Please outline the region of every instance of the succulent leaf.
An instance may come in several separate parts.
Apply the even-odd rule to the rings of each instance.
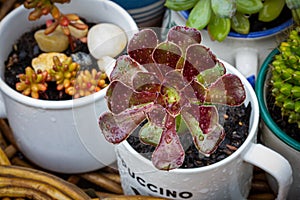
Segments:
[[[220,77],[226,73],[226,70],[222,62],[217,61],[215,66],[212,68],[207,69],[199,73],[196,78],[197,78],[198,82],[206,86],[208,86],[214,82]]]
[[[186,59],[184,65],[183,72],[183,76],[189,81],[193,80],[198,74],[205,70],[212,68],[216,65],[216,58],[209,49],[199,44],[195,44],[189,46],[186,52]]]
[[[207,93],[206,89],[203,84],[200,83],[194,80],[194,81],[191,82],[189,86],[188,84],[184,89],[184,93],[183,91],[184,96],[188,99],[188,101],[192,104],[200,105],[204,103],[206,97],[206,93]]]
[[[206,27],[210,20],[212,10],[211,7],[211,0],[199,0],[196,5],[195,5],[191,11],[187,20],[186,24],[188,27],[192,27],[197,29],[200,30]]]
[[[149,29],[144,29],[135,34],[129,42],[127,47],[128,55],[132,58],[137,62],[141,64],[141,65],[151,63],[153,62],[152,55],[153,50],[154,50],[158,43],[158,39],[157,36],[153,30]]]
[[[133,87],[137,92],[146,91],[152,93],[159,92],[161,86],[161,82],[160,81],[155,74],[147,72],[137,72],[133,78]]]
[[[140,130],[139,135],[140,141],[141,141],[146,144],[152,145],[153,146],[157,146],[159,143],[163,130],[164,129],[150,122],[149,122],[142,126],[142,128]]]
[[[185,53],[187,47],[193,44],[199,44],[201,41],[201,34],[198,30],[194,28],[190,28],[182,26],[175,26],[171,28],[168,33],[167,40],[176,44],[182,49],[182,53]]]
[[[155,93],[151,93],[146,91],[138,92],[134,91],[132,88],[127,86],[123,83],[119,81],[112,81],[108,87],[106,95],[109,110],[114,114],[118,114],[136,105],[145,104],[153,101],[157,98],[157,94]]]
[[[144,121],[146,118],[145,111],[151,109],[153,105],[154,104],[146,104],[148,105],[137,107],[133,107],[124,111],[124,112],[120,113],[116,115],[110,112],[106,112],[100,116],[99,121],[99,126],[106,140],[112,143],[119,143],[126,139],[130,134],[130,133],[138,127],[140,123]]]
[[[225,74],[225,75],[221,77],[214,83],[211,86],[207,88],[208,92],[205,101],[207,102],[219,104],[225,104],[231,106],[237,106],[244,102],[246,95],[243,85],[240,79],[236,75],[232,74]]]
[[[110,80],[112,81],[117,80],[121,81],[125,84],[129,86],[133,85],[132,84],[132,78],[137,72],[141,71],[145,71],[145,69],[130,57],[127,55],[122,55],[124,56],[119,56],[116,61],[116,63],[110,75]]]
[[[231,22],[230,18],[223,18],[212,14],[210,22],[208,24],[207,29],[210,37],[212,41],[216,41],[221,42],[226,39],[230,31],[231,26]]]
[[[182,113],[182,117],[193,137],[194,143],[197,149],[205,155],[208,156],[216,149],[223,140],[225,136],[224,128],[218,123],[218,114],[215,106],[197,106],[195,105],[189,108],[185,108]]]
[[[211,0],[211,5],[212,9],[216,16],[223,18],[230,18],[235,14],[236,10],[236,0]]]
[[[152,162],[157,169],[167,170],[171,170],[177,168],[181,166],[184,160],[185,154],[184,155],[184,150],[181,144],[175,128],[176,126],[175,122],[175,118],[172,117],[167,115],[166,119],[165,128],[162,133],[159,144],[156,147],[152,155]]]
[[[153,57],[154,62],[157,64],[163,75],[170,71],[176,69],[177,64],[181,57],[182,53],[180,47],[174,43],[167,41],[166,42],[160,43],[154,50],[152,55]]]

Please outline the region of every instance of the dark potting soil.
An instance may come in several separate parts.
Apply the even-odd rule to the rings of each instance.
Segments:
[[[44,29],[46,26],[39,26],[41,27],[36,27],[29,31],[23,34],[19,39],[13,46],[8,58],[5,63],[6,66],[5,71],[5,81],[10,87],[14,89],[17,82],[19,82],[17,75],[24,73],[27,66],[31,66],[31,62],[33,58],[37,57],[44,52],[40,50],[34,38],[34,34],[37,30]],[[72,99],[72,96],[66,94],[63,89],[61,92],[56,90],[56,82],[48,82],[48,90],[44,93],[40,94],[40,99],[49,100],[67,100]],[[72,53],[81,52],[88,54],[90,54],[86,43],[82,43],[80,40],[76,40],[75,48],[73,51],[69,48],[63,52],[69,57]],[[90,65],[89,67],[98,69],[98,67],[95,63],[95,65]],[[90,27],[95,24],[84,22]],[[96,61],[91,55],[91,59],[96,63]],[[81,70],[87,69],[81,66]]]
[[[279,127],[279,128],[292,138],[300,142],[300,128],[297,127],[299,126],[295,123],[292,124],[288,123],[288,117],[282,117],[281,115],[281,111],[280,107],[276,106],[275,103],[275,99],[271,94],[272,87],[270,84],[267,89],[268,90],[266,98],[267,102],[267,106],[270,114],[273,120]]]
[[[219,123],[224,127],[226,135],[225,139],[223,141],[218,148],[210,157],[206,157],[199,153],[193,143],[190,132],[179,136],[184,148],[185,150],[185,159],[183,165],[179,168],[195,168],[210,165],[224,159],[230,155],[240,147],[248,136],[249,124],[251,110],[251,106],[250,102],[247,106],[243,105],[235,107],[223,106],[217,106],[219,114]],[[127,140],[130,145],[138,152],[147,158],[151,160],[151,155],[155,148],[154,146],[144,144],[139,141],[138,134],[140,127],[134,131],[134,132]]]

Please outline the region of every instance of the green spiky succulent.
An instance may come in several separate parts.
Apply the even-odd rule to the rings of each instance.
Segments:
[[[272,70],[271,82],[273,87],[272,94],[275,98],[275,105],[280,107],[281,109],[282,116],[288,116],[288,123],[297,123],[300,129],[300,27],[295,27],[289,34],[289,36],[286,41],[282,42],[279,47],[279,51],[280,53],[276,55],[272,64],[273,67]]]

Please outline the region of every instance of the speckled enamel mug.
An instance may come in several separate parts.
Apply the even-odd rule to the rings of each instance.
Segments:
[[[207,199],[237,199],[235,200],[247,199],[250,190],[253,173],[253,165],[258,166],[275,177],[279,184],[277,200],[282,200],[286,198],[292,181],[292,171],[289,162],[279,154],[264,146],[256,143],[259,118],[259,111],[258,102],[254,90],[245,78],[234,67],[223,61],[228,72],[233,73],[239,76],[245,86],[247,98],[245,104],[251,103],[252,109],[250,118],[249,135],[243,144],[232,154],[228,157],[212,165],[198,168],[186,169],[178,169],[167,171],[159,170],[154,167],[151,161],[147,159],[133,149],[127,141],[120,143],[116,148],[119,169],[121,176],[122,186],[125,194],[130,195],[138,194],[156,196],[174,199],[202,200]]]
[[[102,135],[98,127],[98,116],[107,109],[104,97],[106,89],[89,96],[73,100],[55,101],[39,100],[25,96],[11,88],[5,83],[4,78],[5,63],[13,45],[21,35],[23,33],[37,26],[46,23],[44,18],[33,22],[26,20],[30,11],[22,6],[14,10],[3,19],[0,24],[0,73],[1,77],[0,82],[0,117],[7,118],[12,129],[16,143],[23,154],[34,163],[48,170],[65,173],[74,173],[85,172],[95,170],[111,164],[116,161],[114,146],[106,141]],[[123,8],[111,1],[101,0],[72,0],[71,2],[62,5],[58,5],[64,13],[75,13],[91,22],[109,22],[118,25],[128,33],[138,29],[136,24],[132,18]]]

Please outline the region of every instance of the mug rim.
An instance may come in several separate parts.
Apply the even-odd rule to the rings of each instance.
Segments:
[[[278,138],[289,146],[298,151],[300,151],[300,142],[299,142],[288,135],[282,130],[280,128],[274,121],[268,111],[265,100],[264,99],[264,90],[266,78],[268,71],[269,67],[269,63],[272,61],[274,56],[279,53],[279,52],[278,48],[275,48],[267,57],[263,63],[260,70],[258,74],[257,80],[255,88],[259,105],[262,118],[264,122],[267,126],[275,135]]]
[[[257,131],[258,131],[259,117],[259,107],[257,98],[253,88],[244,76],[235,68],[227,62],[221,59],[217,59],[219,60],[225,65],[226,69],[227,70],[236,75],[241,79],[243,84],[244,84],[245,88],[248,92],[250,99],[249,103],[251,103],[253,114],[252,119],[253,117],[253,122],[251,128],[249,125],[249,133],[246,139],[240,147],[234,152],[229,156],[222,160],[210,165],[201,167],[193,168],[184,168],[186,169],[179,168],[171,170],[170,172],[175,173],[193,173],[203,171],[212,170],[231,162],[233,160],[240,156],[243,152],[247,150],[252,142],[254,137],[256,137]],[[133,154],[137,157],[144,163],[151,163],[151,160],[148,159],[143,156],[135,150],[133,148],[126,140],[122,142],[118,145],[124,145],[127,150],[131,152],[135,152]]]
[[[0,77],[0,92],[4,93],[0,95],[6,95],[13,100],[30,106],[45,109],[62,109],[78,107],[86,105],[94,102],[100,99],[104,98],[107,88],[107,87],[95,93],[88,96],[82,97],[76,99],[64,100],[49,100],[35,99],[31,97],[23,95],[12,88],[6,84],[2,77]],[[112,7],[120,12],[123,16],[125,21],[126,19],[130,25],[132,30],[136,30],[138,29],[137,25],[133,19],[130,15],[126,10],[116,3],[112,1],[100,0],[88,0],[95,3],[99,2],[105,4]],[[2,28],[8,24],[12,19],[17,14],[25,12],[29,12],[23,5],[16,8],[6,15],[0,22],[0,28]],[[6,61],[3,61],[3,65],[4,63]],[[1,64],[2,66],[2,61]],[[3,75],[4,77],[4,72]]]
[[[271,36],[279,32],[280,31],[282,31],[293,25],[293,20],[292,18],[277,26],[266,30],[260,31],[249,32],[248,34],[243,34],[237,33],[230,31],[228,35],[228,37],[232,38],[241,39],[257,39]],[[182,16],[187,20],[190,11],[185,10],[183,11],[179,11]]]

